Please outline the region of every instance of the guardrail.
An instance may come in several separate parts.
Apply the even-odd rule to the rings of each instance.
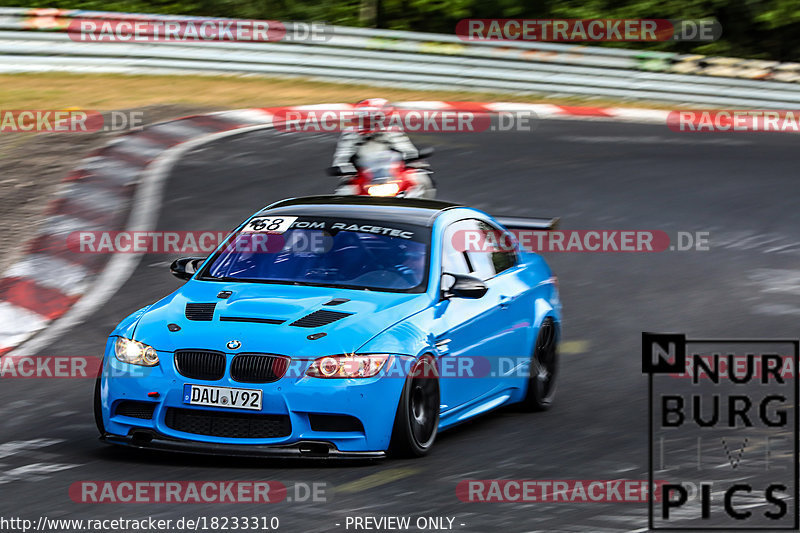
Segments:
[[[680,55],[670,53],[532,42],[466,42],[453,35],[328,26],[329,38],[311,42],[81,42],[70,37],[67,28],[73,19],[204,20],[199,17],[126,14],[94,11],[15,8],[0,8],[0,73],[55,71],[149,74],[242,74],[296,76],[324,80],[418,89],[458,90],[518,94],[576,95],[612,99],[647,100],[711,106],[769,108],[792,108],[800,103],[800,64]]]

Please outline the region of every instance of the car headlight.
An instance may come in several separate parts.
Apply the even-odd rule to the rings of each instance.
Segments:
[[[339,355],[323,357],[315,360],[306,372],[307,376],[323,378],[367,378],[375,376],[385,367],[391,365],[391,354],[354,354],[352,355]]]
[[[130,364],[151,367],[159,364],[159,358],[155,349],[149,345],[133,340],[122,337],[118,337],[115,346],[115,355],[118,360]]]

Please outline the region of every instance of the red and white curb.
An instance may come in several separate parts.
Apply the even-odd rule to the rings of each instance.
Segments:
[[[533,112],[538,119],[602,120],[621,122],[666,124],[669,111],[664,110],[629,108],[613,108],[570,106],[547,104],[537,104],[502,102],[491,103],[469,102],[419,101],[397,102],[396,107],[424,110],[439,110],[484,113],[517,112]]]
[[[271,127],[274,115],[288,110],[347,110],[351,104],[321,104],[319,105],[234,110],[187,117],[153,125],[121,136],[86,157],[74,171],[64,178],[61,189],[50,203],[38,230],[26,245],[24,255],[0,277],[0,356],[23,344],[26,352],[44,347],[70,326],[80,322],[112,296],[134,270],[141,256],[133,254],[101,255],[75,253],[67,248],[67,236],[74,231],[107,230],[152,231],[160,206],[161,186],[172,165],[188,150],[222,136]],[[538,104],[420,101],[395,103],[398,108],[409,109],[496,113],[501,112],[532,112],[540,119],[604,120],[666,124],[667,111],[623,108],[576,107]]]

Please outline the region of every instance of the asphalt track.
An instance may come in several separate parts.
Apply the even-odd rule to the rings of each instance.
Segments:
[[[429,458],[358,464],[263,461],[136,453],[107,447],[97,441],[91,412],[92,380],[5,380],[0,386],[0,515],[28,518],[118,518],[277,515],[283,531],[344,531],[345,517],[370,515],[451,516],[458,531],[631,531],[646,528],[647,507],[636,503],[463,503],[456,496],[456,484],[463,479],[647,479],[646,379],[641,372],[641,331],[680,331],[695,337],[798,337],[800,310],[800,221],[796,136],[773,134],[680,134],[661,126],[554,120],[542,122],[535,132],[428,135],[414,137],[418,144],[436,146],[434,164],[441,198],[466,203],[498,215],[557,215],[564,229],[647,229],[710,232],[710,251],[646,253],[553,253],[546,256],[559,276],[564,304],[565,338],[572,348],[563,355],[558,402],[548,413],[528,414],[505,409],[441,435]],[[322,174],[333,150],[333,136],[257,131],[215,142],[189,153],[170,175],[157,227],[166,230],[216,230],[232,228],[246,215],[277,199],[332,191],[334,180]],[[81,480],[275,480],[285,484],[326,482],[327,503],[284,502],[271,505],[90,505],[71,502],[67,488]],[[100,355],[107,335],[121,318],[180,286],[166,269],[172,257],[152,255],[144,257],[134,275],[101,310],[41,353],[51,355]],[[16,449],[2,444],[36,439],[57,439]]]

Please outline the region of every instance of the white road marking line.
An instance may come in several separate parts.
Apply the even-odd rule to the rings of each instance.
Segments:
[[[242,110],[224,111],[211,114],[229,120],[239,122],[246,124],[271,124],[273,119],[274,114],[257,109],[240,109]]]
[[[34,463],[27,465],[21,466],[5,472],[0,473],[0,485],[22,480],[30,480],[30,477],[42,476],[78,467],[82,465],[74,464],[46,463]]]
[[[125,185],[135,182],[142,168],[131,163],[115,158],[100,156],[94,156],[83,160],[76,170],[84,170],[93,174],[107,177],[113,182],[121,185]]]
[[[39,439],[16,441],[7,442],[0,445],[0,459],[8,457],[17,454],[46,447],[65,442],[65,439],[53,439],[39,438]]]
[[[26,340],[34,333],[44,328],[48,321],[46,317],[4,301],[0,301],[0,349],[13,347]]]
[[[90,224],[87,220],[67,215],[52,215],[43,219],[38,226],[41,234],[60,236],[67,236],[72,233],[80,231],[101,231],[103,228],[94,224]]]
[[[154,140],[148,139],[141,136],[122,136],[110,142],[107,146],[112,146],[115,151],[129,154],[138,158],[153,158],[168,148],[167,146]]]
[[[147,129],[156,133],[164,133],[171,136],[190,139],[208,134],[208,129],[196,125],[192,125],[189,119],[185,119],[166,122],[154,125]]]
[[[112,213],[122,209],[125,198],[110,191],[104,190],[96,185],[89,185],[79,182],[68,182],[58,194],[57,198],[67,198],[79,204],[84,205],[89,209],[93,211],[99,211],[105,213]]]
[[[312,110],[353,110],[353,105],[345,103],[330,103],[328,104],[314,104],[294,106],[287,108],[288,111],[297,110],[311,111]]]
[[[622,121],[633,121],[639,123],[645,122],[648,123],[657,123],[666,124],[667,118],[670,112],[665,110],[630,108],[610,108],[609,110],[613,116],[614,119],[625,119]]]
[[[393,104],[395,107],[400,108],[418,110],[432,110],[443,109],[448,110],[452,108],[452,106],[442,101],[407,101],[403,102],[397,102]]]
[[[491,103],[486,106],[494,112],[534,112],[539,118],[565,115],[563,109],[558,106],[550,104],[526,104],[503,102],[496,103]]]
[[[91,273],[80,265],[66,261],[57,257],[44,254],[30,254],[11,266],[4,275],[8,277],[19,277],[34,280],[39,285],[55,289],[69,296],[77,296],[84,293],[91,277]]]

